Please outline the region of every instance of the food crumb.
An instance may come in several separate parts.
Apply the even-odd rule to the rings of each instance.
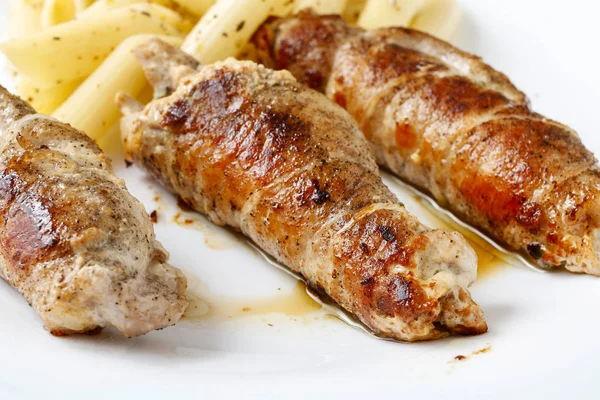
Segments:
[[[473,351],[473,355],[481,354],[486,353],[491,350],[491,346],[489,345],[485,347],[474,352]]]
[[[268,326],[273,327],[273,324],[269,323],[268,322]]]
[[[156,223],[158,222],[158,218],[157,211],[155,210],[153,210],[150,214],[151,221],[154,223]]]
[[[478,350],[473,351],[472,353],[466,356],[464,355],[458,355],[454,357],[454,360],[457,361],[462,361],[472,356],[489,352],[491,349],[491,345],[487,345],[487,346]]]
[[[252,311],[251,310],[251,308],[247,307],[243,307],[242,310],[244,312]]]

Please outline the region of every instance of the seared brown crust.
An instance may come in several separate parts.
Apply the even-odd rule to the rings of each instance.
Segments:
[[[595,158],[583,145],[576,134],[567,127],[536,114],[529,109],[525,96],[514,87],[507,78],[475,57],[423,33],[401,28],[390,28],[368,32],[348,26],[341,18],[304,13],[295,17],[270,21],[257,32],[253,41],[260,61],[289,70],[302,81],[325,92],[332,99],[351,113],[375,148],[378,163],[414,184],[431,192],[440,203],[447,205],[458,215],[514,248],[529,252],[542,266],[564,266],[571,271],[600,275],[600,262],[596,252],[600,182]],[[304,74],[308,68],[320,71],[321,81],[317,86]]]
[[[155,241],[151,223],[141,204],[128,193],[122,181],[113,174],[110,162],[94,142],[82,133],[62,123],[34,113],[32,108],[0,87],[0,149],[3,153],[0,157],[0,276],[21,292],[43,320],[47,328],[56,335],[90,331],[113,324],[127,336],[134,336],[174,324],[185,310],[185,279],[180,272],[166,263],[168,255]]]
[[[475,255],[459,234],[425,228],[398,203],[397,199],[382,182],[368,145],[349,116],[323,96],[301,85],[288,72],[275,72],[248,62],[229,61],[205,67],[185,77],[172,95],[149,104],[142,112],[125,117],[122,124],[127,158],[142,165],[193,208],[208,215],[214,222],[240,230],[276,259],[305,276],[311,285],[326,292],[341,305],[355,314],[378,334],[402,340],[418,340],[438,338],[456,330],[473,335],[487,330],[480,308],[471,300],[465,286],[474,279]],[[153,41],[138,49],[143,64],[160,56],[164,43]]]

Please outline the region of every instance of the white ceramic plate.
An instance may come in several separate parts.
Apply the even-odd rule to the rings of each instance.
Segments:
[[[458,398],[482,397],[489,399],[528,398],[599,398],[594,380],[600,355],[599,324],[596,314],[600,301],[600,279],[563,273],[540,273],[522,266],[504,265],[485,275],[472,287],[473,296],[484,310],[491,330],[486,335],[415,344],[403,344],[376,340],[319,311],[305,312],[315,309],[297,289],[295,280],[267,263],[240,240],[191,213],[183,213],[178,224],[172,221],[179,211],[172,198],[135,167],[126,169],[117,150],[111,154],[117,172],[126,179],[131,192],[143,201],[148,211],[158,210],[157,237],[172,254],[171,262],[189,274],[193,291],[218,305],[211,316],[183,321],[175,327],[134,339],[125,339],[110,330],[96,336],[56,338],[44,331],[40,320],[17,292],[0,281],[0,398],[106,398],[110,396],[142,398],[224,398],[256,396],[262,398],[309,398],[313,397]],[[457,44],[477,54],[502,71],[530,96],[534,109],[575,128],[589,148],[600,155],[600,140],[597,122],[600,114],[600,85],[598,43],[600,37],[599,6],[593,1],[538,1],[474,0],[461,2],[466,15]],[[439,224],[409,194],[393,186],[409,209],[433,226]],[[0,0],[0,17],[5,18],[8,0]],[[10,76],[0,78],[1,83],[10,85]],[[185,218],[193,221],[185,227]],[[198,314],[203,304],[198,301]]]

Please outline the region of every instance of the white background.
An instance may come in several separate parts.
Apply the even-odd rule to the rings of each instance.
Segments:
[[[243,398],[253,395],[260,398],[375,398],[477,398],[494,399],[521,398],[600,398],[595,380],[600,357],[598,309],[600,305],[600,279],[563,273],[542,274],[523,267],[507,266],[474,284],[471,293],[484,310],[491,332],[478,337],[452,338],[432,343],[404,344],[377,341],[319,312],[299,317],[274,314],[228,320],[220,318],[181,323],[176,327],[128,340],[111,331],[99,335],[55,339],[42,329],[41,322],[16,291],[0,281],[0,398],[107,398],[111,396],[142,398]],[[486,61],[509,76],[530,97],[535,110],[575,128],[589,148],[600,155],[600,81],[599,70],[600,8],[596,1],[463,0],[464,22],[456,41],[459,46],[484,57]],[[134,167],[125,170],[119,152],[114,150],[115,168],[126,179],[131,192],[142,200],[149,211],[159,208],[158,238],[172,254],[172,263],[186,271],[196,286],[201,279],[215,298],[246,298],[250,304],[255,296],[276,296],[292,290],[294,280],[270,266],[240,242],[190,214],[199,229],[185,228],[170,221],[177,210],[168,194],[161,193],[159,203],[152,200],[159,188]],[[491,351],[456,362],[455,355],[467,355],[489,345]],[[428,220],[413,201],[403,198],[410,210]],[[7,0],[0,0],[0,17],[5,18]],[[217,250],[205,245],[205,233],[210,243],[219,242]],[[10,85],[10,76],[1,76],[0,83]]]

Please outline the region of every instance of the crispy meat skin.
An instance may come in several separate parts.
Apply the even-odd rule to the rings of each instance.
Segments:
[[[430,36],[410,29],[390,28],[368,32],[348,25],[338,16],[315,16],[309,12],[285,19],[271,19],[253,36],[254,56],[260,62],[278,69],[288,69],[300,80],[321,91],[350,112],[372,144],[379,164],[414,184],[429,191],[441,204],[449,206],[456,214],[514,248],[528,251],[542,266],[564,266],[571,271],[600,275],[598,231],[599,224],[600,180],[596,160],[570,128],[531,112],[524,95],[515,88],[506,77],[485,64],[479,59]]]
[[[408,341],[438,338],[448,333],[473,334],[485,332],[487,328],[480,309],[471,299],[466,287],[475,279],[477,258],[460,234],[425,228],[398,203],[396,198],[382,182],[372,153],[350,116],[322,95],[301,85],[288,72],[276,72],[249,62],[231,60],[195,69],[191,62],[186,75],[173,56],[177,50],[159,41],[151,41],[136,51],[145,68],[163,64],[163,74],[151,73],[149,77],[156,88],[177,87],[172,95],[154,101],[140,111],[128,100],[121,98],[124,114],[122,129],[127,157],[147,170],[194,209],[207,215],[212,221],[241,231],[279,261],[304,275],[312,286],[324,291],[380,335]]]
[[[187,304],[185,297],[186,280],[180,272],[167,263],[168,255],[155,239],[151,222],[142,205],[128,193],[123,181],[114,175],[109,160],[90,138],[67,125],[37,114],[29,105],[0,88],[0,276],[19,291],[40,316],[49,330],[56,335],[93,331],[112,324],[127,336],[134,336],[175,324],[183,313]]]

